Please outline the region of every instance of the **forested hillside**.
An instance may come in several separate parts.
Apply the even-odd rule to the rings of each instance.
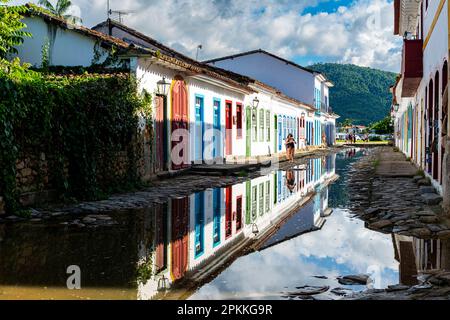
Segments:
[[[390,110],[392,97],[388,88],[395,83],[396,74],[380,70],[347,64],[325,63],[310,66],[311,69],[324,73],[336,86],[331,89],[330,98],[330,103],[334,111],[342,117],[337,121],[342,122],[346,119],[353,119],[354,124],[367,125],[380,120],[384,118]]]

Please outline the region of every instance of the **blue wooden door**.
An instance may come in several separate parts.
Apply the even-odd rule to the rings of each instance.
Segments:
[[[280,115],[278,118],[278,151],[281,152],[283,147],[283,123],[282,119],[283,119]]]
[[[221,243],[221,234],[220,230],[221,224],[221,206],[222,208],[221,201],[221,189],[214,189],[213,194],[213,246],[215,247]]]
[[[204,228],[205,224],[204,213],[204,192],[195,194],[195,247],[194,249],[196,259],[204,253]]]
[[[220,157],[222,153],[221,152],[220,148],[221,144],[221,139],[220,135],[221,129],[220,120],[221,122],[220,115],[220,101],[218,100],[214,100],[213,111],[213,127],[214,131],[213,140],[214,138],[213,147],[214,145],[213,152],[213,158],[215,158]]]
[[[204,129],[204,121],[203,117],[204,113],[203,114],[204,106],[204,101],[203,97],[197,96],[195,99],[195,160],[203,160],[203,151],[204,145],[203,141]]]

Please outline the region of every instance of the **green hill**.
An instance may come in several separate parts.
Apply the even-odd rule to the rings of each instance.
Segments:
[[[353,119],[354,124],[368,125],[384,118],[388,113],[390,109],[392,101],[392,97],[388,88],[395,83],[396,74],[380,70],[347,64],[325,63],[311,65],[309,68],[325,74],[336,86],[330,90],[330,104],[334,111],[342,117],[337,122],[342,122],[346,119]]]

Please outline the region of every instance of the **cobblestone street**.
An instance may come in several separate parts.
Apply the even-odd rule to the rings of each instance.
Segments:
[[[280,163],[275,163],[270,167],[252,172],[245,172],[240,176],[201,175],[188,173],[174,177],[156,180],[152,182],[146,187],[139,191],[124,194],[114,195],[105,200],[90,202],[84,202],[72,205],[55,205],[45,208],[35,208],[31,209],[31,222],[37,222],[54,218],[60,218],[66,215],[75,216],[107,214],[113,211],[123,211],[148,207],[153,203],[162,204],[173,198],[182,198],[198,192],[213,188],[221,188],[245,182],[276,170],[286,170],[292,167],[305,164],[308,159],[320,157],[336,152],[341,148],[332,148],[330,149],[324,149],[297,155],[294,163],[290,163],[283,159]],[[9,223],[17,221],[23,221],[28,219],[15,216],[9,216],[5,218],[0,218],[0,223]],[[98,219],[101,224],[103,219]],[[95,216],[91,220],[96,221]]]

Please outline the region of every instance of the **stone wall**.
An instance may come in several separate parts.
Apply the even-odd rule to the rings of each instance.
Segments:
[[[57,193],[55,189],[55,184],[52,180],[52,167],[54,167],[52,157],[43,153],[35,155],[31,152],[26,152],[21,155],[16,163],[16,167],[17,171],[16,178],[17,187],[21,195],[20,200],[22,205],[27,206],[32,206],[55,201]],[[99,185],[105,186],[114,182],[116,178],[123,179],[127,177],[130,162],[128,158],[128,151],[124,150],[115,154],[111,157],[98,160],[97,177]],[[148,141],[149,137],[144,132],[137,140],[133,142],[133,148],[135,148],[135,165],[137,172],[137,176],[143,181],[148,181],[152,175],[152,167],[151,153]],[[0,189],[0,215],[4,214],[4,204],[2,195]],[[67,162],[63,174],[68,175],[68,165]],[[107,165],[102,165],[102,163],[107,163]]]

